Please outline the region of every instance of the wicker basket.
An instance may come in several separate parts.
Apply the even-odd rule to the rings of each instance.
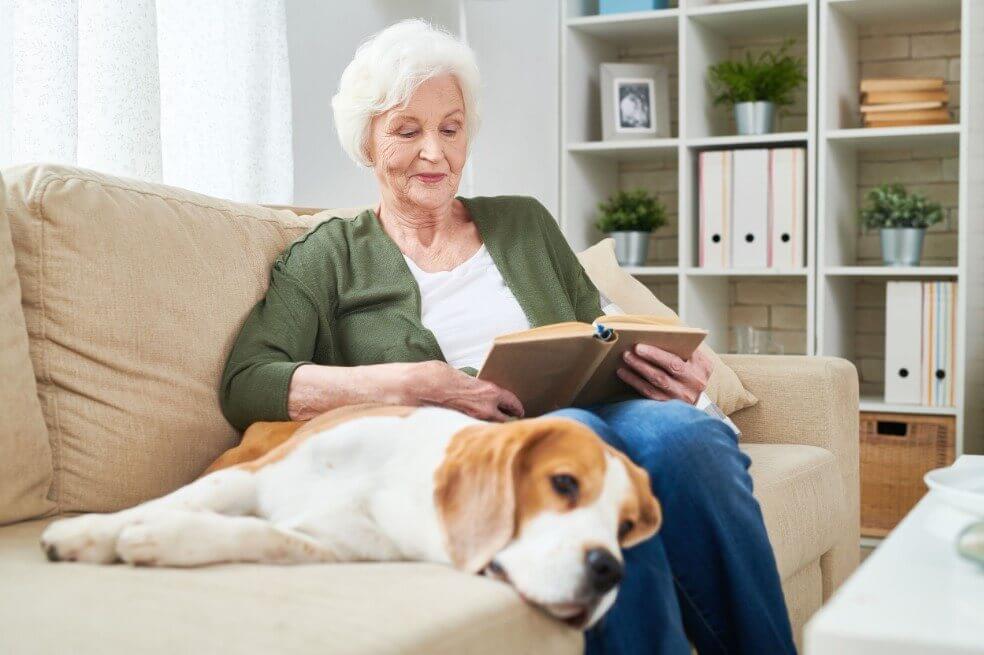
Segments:
[[[955,417],[861,412],[860,419],[861,532],[863,536],[879,537],[886,535],[912,508],[927,490],[922,477],[927,471],[951,464],[954,459],[955,437]]]

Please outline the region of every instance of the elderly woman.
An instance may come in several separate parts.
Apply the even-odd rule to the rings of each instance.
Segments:
[[[407,20],[389,27],[363,43],[344,72],[332,104],[341,147],[359,164],[372,168],[379,185],[380,202],[354,218],[330,218],[290,245],[273,264],[268,292],[249,314],[231,352],[221,382],[221,405],[228,420],[240,430],[259,420],[304,420],[335,407],[368,401],[449,407],[492,422],[523,416],[523,407],[514,393],[474,377],[495,335],[561,321],[591,321],[602,313],[601,298],[546,208],[533,198],[521,196],[465,197],[454,195],[480,122],[479,75],[473,54],[465,44],[419,20]],[[583,422],[647,470],[666,517],[662,531],[654,538],[625,552],[624,581],[610,614],[586,634],[589,653],[689,653],[689,638],[701,653],[789,653],[795,650],[776,566],[747,469],[751,461],[738,448],[736,431],[694,406],[710,374],[708,359],[698,355],[686,362],[655,348],[642,347],[627,356],[619,375],[641,395],[638,399],[551,412]]]

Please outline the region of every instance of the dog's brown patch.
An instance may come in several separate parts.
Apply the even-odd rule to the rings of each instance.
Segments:
[[[631,521],[633,527],[626,534],[620,535],[620,544],[622,548],[628,548],[647,539],[655,534],[661,526],[662,517],[660,504],[651,491],[651,483],[648,473],[629,459],[625,454],[606,445],[609,452],[623,463],[627,471],[635,493],[628,496],[625,500],[620,510],[620,522]]]
[[[493,556],[513,539],[525,523],[546,510],[565,511],[596,501],[604,483],[606,464],[604,442],[586,426],[572,419],[541,417],[510,422],[468,426],[456,433],[449,444],[444,462],[435,473],[435,503],[441,519],[450,556],[455,566],[466,571],[477,572],[487,565]],[[578,494],[574,499],[557,493],[550,478],[558,474],[569,474],[578,481]]]
[[[390,405],[379,403],[363,403],[329,410],[307,421],[259,422],[251,424],[245,432],[239,445],[226,451],[207,468],[202,476],[221,469],[235,466],[250,471],[255,471],[272,462],[279,461],[310,436],[357,418],[368,416],[407,416],[417,408],[412,406]]]

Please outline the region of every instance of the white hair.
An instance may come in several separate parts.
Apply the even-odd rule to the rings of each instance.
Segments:
[[[418,18],[413,18],[398,22],[369,37],[359,45],[353,58],[341,75],[338,91],[331,100],[337,134],[343,149],[359,166],[372,167],[368,155],[370,122],[374,116],[397,106],[404,108],[419,85],[431,77],[448,73],[454,75],[464,99],[465,129],[469,152],[480,125],[480,112],[478,96],[480,77],[475,56],[470,47],[449,32]]]

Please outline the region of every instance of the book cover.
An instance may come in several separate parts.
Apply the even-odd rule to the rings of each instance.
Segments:
[[[860,89],[863,92],[892,91],[926,91],[939,90],[943,88],[944,80],[941,78],[868,78],[861,80]]]
[[[683,326],[674,319],[643,315],[603,315],[590,324],[570,321],[504,334],[495,338],[478,374],[479,379],[488,380],[514,393],[523,404],[526,416],[538,416],[561,407],[586,405],[598,402],[639,396],[637,392],[618,377],[615,370],[624,364],[623,353],[634,345],[640,343],[655,345],[687,360],[707,335],[705,330]]]
[[[948,110],[944,108],[937,108],[939,109],[915,110],[892,112],[889,114],[866,114],[866,119],[873,121],[880,120],[896,121],[921,120],[949,120],[950,115]]]
[[[945,103],[949,100],[948,92],[944,89],[940,90],[906,91],[875,91],[862,94],[862,101],[866,103],[873,104],[906,103],[917,102],[937,101]]]
[[[891,115],[900,112],[934,109],[942,108],[944,104],[942,101],[923,101],[919,102],[913,102],[882,104],[863,104],[860,109],[861,112],[873,117],[884,114]]]

